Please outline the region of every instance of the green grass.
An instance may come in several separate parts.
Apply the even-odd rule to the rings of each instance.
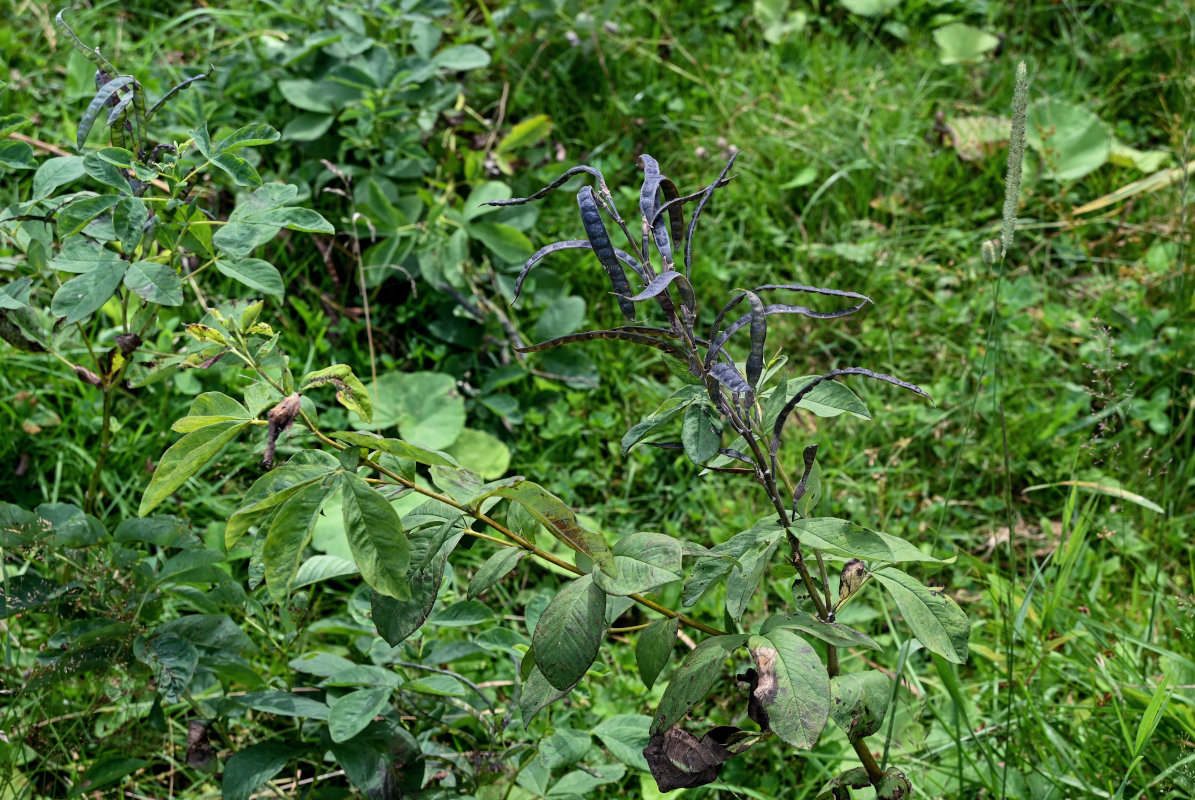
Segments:
[[[973,4],[909,1],[894,13],[907,39],[829,3],[797,4],[811,15],[810,29],[769,45],[745,3],[688,4],[670,11],[639,3],[597,8],[532,6],[492,20],[472,5],[452,8],[448,37],[480,43],[495,56],[491,68],[468,74],[463,102],[480,116],[516,121],[547,113],[566,159],[522,165],[510,180],[516,194],[528,194],[577,161],[602,166],[613,186],[635,186],[634,155],[650,152],[682,188],[712,180],[728,144],[741,149],[734,182],[710,205],[693,267],[706,323],[733,287],[792,281],[864,292],[876,305],[844,321],[784,320],[771,333],[803,375],[854,364],[901,376],[929,390],[934,405],[884,386],[852,384],[876,419],[789,425],[793,443],[817,442],[829,489],[820,509],[958,556],[956,563],[927,577],[959,600],[974,622],[971,662],[961,668],[934,661],[883,615],[853,619],[889,648],[874,661],[902,677],[889,743],[873,739],[926,797],[1188,797],[1195,787],[1195,665],[1185,642],[1195,635],[1192,554],[1192,282],[1188,189],[1182,185],[1082,216],[1072,210],[1143,176],[1131,167],[1107,165],[1076,182],[1051,181],[1030,156],[1016,242],[1003,267],[984,266],[979,243],[999,234],[1005,151],[969,163],[930,136],[935,116],[1007,115],[1017,60],[1029,62],[1032,99],[1050,97],[1089,109],[1129,146],[1169,151],[1171,166],[1190,161],[1192,17],[1183,3]],[[512,471],[543,483],[612,534],[658,529],[710,545],[750,526],[767,502],[748,485],[706,476],[671,452],[641,448],[621,458],[617,439],[666,395],[664,362],[617,343],[582,345],[601,383],[590,390],[529,375],[499,391],[518,400],[523,422],[508,428],[476,398],[469,417],[504,438],[513,453]],[[166,129],[180,139],[202,118],[214,127],[262,118],[280,126],[295,113],[276,92],[276,71],[256,71],[266,30],[319,30],[321,13],[299,3],[256,12],[194,10],[176,17],[108,5],[72,16],[86,42],[102,37],[107,54],[159,81],[150,95],[213,61],[215,80],[181,95]],[[0,350],[1,465],[29,457],[27,471],[0,475],[0,497],[20,505],[83,500],[99,425],[95,397],[50,362]],[[66,148],[92,84],[87,64],[53,38],[51,16],[38,4],[9,2],[7,11],[36,21],[0,34],[7,111],[39,116],[29,136]],[[351,274],[337,286],[311,248],[279,245],[273,255],[299,304],[277,307],[285,344],[299,364],[341,360],[369,374],[360,320],[334,309],[362,305]],[[496,346],[462,347],[427,329],[428,319],[453,320],[452,303],[394,279],[371,292],[384,369],[443,369],[478,387],[499,363]],[[196,388],[217,389],[217,377],[127,396],[101,512],[114,522],[134,515],[148,459],[156,459]],[[729,762],[719,782],[693,795],[811,798],[823,782],[856,762],[844,737],[836,733],[801,758],[776,746]],[[552,707],[532,726],[529,741],[558,728],[587,729],[616,713],[649,713],[660,694],[639,684],[630,647],[624,647],[567,707]],[[281,681],[292,680],[284,663],[304,650],[327,649],[368,663],[344,580],[313,593],[312,625],[255,664]],[[153,754],[163,741],[186,744],[180,715],[151,743],[106,711],[94,727],[77,717],[44,725],[38,747],[58,754],[45,772],[68,770],[64,754],[79,749],[92,759],[114,748]],[[585,297],[589,324],[604,325],[617,313],[595,263],[563,254],[534,275],[511,318],[530,334],[545,290]],[[320,155],[367,168],[385,161],[385,137],[374,152],[295,144],[261,170],[312,187],[312,203],[344,212],[335,197],[317,192]],[[180,509],[200,531],[225,518],[254,476],[229,457],[216,478],[189,486]],[[931,30],[948,16],[1006,35],[1001,55],[971,65],[940,65]],[[528,233],[535,245],[575,235],[575,204],[556,197]],[[102,709],[153,696],[79,684],[67,698],[82,709]],[[491,606],[518,610],[547,583],[523,566],[518,582],[502,590]],[[442,127],[426,146],[438,165],[429,183],[442,191],[457,181]],[[467,659],[451,667],[480,680],[512,680],[511,660]],[[1166,513],[1061,484],[1067,480],[1120,488],[1159,504]],[[31,653],[52,622],[11,628],[9,653]],[[60,421],[29,434],[27,392]],[[61,714],[47,695],[23,698],[22,712],[47,720]],[[488,552],[480,544],[452,573],[456,592]],[[26,184],[6,173],[0,203],[14,202]],[[1155,730],[1140,727],[1154,696],[1165,697]],[[639,792],[639,773],[632,772],[606,792]],[[26,658],[5,662],[10,678],[30,665]],[[0,241],[0,274],[16,256]],[[262,732],[241,720],[246,743]]]

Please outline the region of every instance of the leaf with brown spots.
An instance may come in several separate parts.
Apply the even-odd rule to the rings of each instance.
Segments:
[[[782,740],[799,749],[811,749],[816,743],[828,719],[830,706],[830,684],[828,674],[816,651],[799,636],[786,628],[775,628],[765,635],[752,635],[747,643],[758,670],[758,678],[752,694],[767,713],[770,728]]]

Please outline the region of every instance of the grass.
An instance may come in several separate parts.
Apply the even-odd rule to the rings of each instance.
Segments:
[[[1051,181],[1030,162],[1015,245],[1005,266],[989,269],[980,258],[979,243],[999,234],[1004,151],[972,163],[930,137],[935,115],[1007,114],[1016,61],[1029,62],[1033,98],[1051,97],[1089,108],[1128,145],[1171,152],[1171,165],[1191,161],[1190,56],[1195,24],[1183,3],[1010,4],[1007,8],[909,2],[894,14],[908,41],[829,2],[810,7],[811,29],[771,46],[744,4],[685,5],[669,13],[638,3],[610,10],[520,10],[498,20],[470,6],[449,15],[452,34],[492,48],[495,64],[466,83],[470,109],[515,120],[548,113],[567,160],[600,164],[614,185],[632,183],[634,153],[649,151],[682,187],[710,179],[729,144],[742,149],[735,181],[713,204],[694,270],[731,287],[792,280],[860,291],[877,301],[865,314],[832,324],[803,320],[783,326],[809,374],[856,363],[913,380],[936,398],[933,406],[876,387],[854,386],[877,417],[871,424],[839,420],[801,431],[819,450],[830,488],[822,511],[909,538],[936,552],[953,547],[959,561],[936,576],[973,616],[972,659],[964,668],[932,661],[891,627],[879,665],[902,676],[888,753],[926,797],[1187,797],[1195,788],[1195,664],[1183,642],[1195,634],[1191,542],[1192,289],[1184,184],[1090,215],[1072,210],[1142,176],[1130,167],[1106,166],[1076,182]],[[616,444],[623,431],[662,400],[663,363],[610,345],[587,348],[601,385],[589,391],[530,376],[506,390],[518,398],[524,422],[509,432],[477,405],[477,414],[505,437],[514,454],[513,471],[541,480],[614,534],[658,528],[715,543],[748,526],[761,502],[713,476],[699,480],[670,453],[641,448],[621,460]],[[220,95],[199,91],[182,95],[177,136],[197,119],[256,119],[259,97],[282,109],[269,81],[237,69],[274,21],[297,18],[315,26],[311,11],[282,4],[271,15],[197,11],[173,18],[104,6],[80,20],[115,40],[112,53],[150,65],[170,62],[172,52],[212,54]],[[0,495],[19,503],[81,501],[98,414],[89,395],[39,361],[4,351],[0,400],[7,431],[32,418],[21,393],[30,391],[62,421],[0,444],[0,464],[30,456],[30,472],[0,477]],[[9,12],[37,13],[38,25],[4,32],[9,110],[41,115],[30,135],[55,145],[67,141],[90,79],[81,60],[48,50],[41,6],[10,2]],[[190,399],[179,386],[133,397],[106,482],[112,518],[132,517],[146,458]],[[832,736],[805,759],[772,752],[787,774],[758,777],[757,756],[732,762],[709,792],[752,797],[806,796],[852,761],[845,738]],[[651,707],[630,663],[615,661],[571,709],[552,710],[540,730],[591,727],[593,718]],[[932,38],[933,14],[948,14],[1006,35],[1001,55],[973,65],[941,65]],[[293,307],[279,309],[296,359],[322,348],[347,362],[365,364],[353,322],[326,323]],[[409,329],[387,344],[387,363],[403,369],[446,365],[460,377],[489,368],[485,357],[464,357],[427,330]],[[321,308],[316,289],[330,290],[314,257],[282,250],[277,259],[310,309]],[[186,511],[199,526],[220,518],[247,477],[229,472]],[[598,270],[559,262],[538,281],[584,297],[603,297]],[[563,199],[547,205],[531,236],[538,244],[575,229],[574,207]],[[512,179],[516,194],[542,186],[559,168],[550,163],[523,167]],[[1069,480],[1122,489],[1158,503],[1167,513],[1066,485]],[[45,726],[64,750],[85,732],[73,721]],[[305,640],[350,652],[349,639],[329,632]],[[614,317],[612,302],[587,310],[595,325]],[[503,601],[519,607],[537,589],[533,581]],[[383,306],[406,298],[391,285],[373,296]],[[513,318],[532,331],[534,311],[519,306]],[[3,203],[19,197],[20,183],[6,180]],[[347,620],[328,597],[326,623]],[[277,172],[299,174],[303,150]]]

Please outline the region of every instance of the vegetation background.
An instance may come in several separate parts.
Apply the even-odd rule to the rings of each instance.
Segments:
[[[575,209],[563,199],[481,217],[479,200],[530,193],[576,162],[600,166],[614,187],[635,185],[634,156],[648,151],[682,188],[706,184],[738,149],[734,182],[716,197],[693,264],[712,300],[733,287],[786,281],[854,290],[876,301],[866,313],[833,322],[799,319],[775,327],[774,338],[807,375],[858,363],[917,382],[936,402],[859,385],[875,421],[838,417],[801,431],[820,446],[824,511],[959,557],[936,577],[974,621],[968,665],[932,662],[873,610],[849,618],[891,648],[872,663],[901,678],[882,757],[904,768],[921,797],[1190,797],[1195,791],[1195,573],[1189,529],[1195,510],[1191,189],[1182,166],[1192,164],[1195,12],[1189,3],[897,0],[647,3],[277,2],[225,4],[96,3],[71,12],[77,32],[157,95],[211,63],[215,71],[163,110],[157,136],[182,143],[204,121],[213,132],[266,121],[283,136],[250,156],[263,179],[287,181],[338,230],[335,236],[284,235],[264,248],[286,286],[266,308],[296,364],[344,363],[377,382],[383,418],[430,436],[485,476],[519,473],[548,487],[611,536],[656,529],[709,545],[726,540],[764,512],[764,499],[665,450],[619,451],[620,436],[669,393],[662,361],[613,343],[539,357],[515,354],[510,345],[603,324],[616,314],[599,271],[567,257],[539,269],[512,310],[510,280],[535,246],[574,234]],[[627,738],[611,731],[623,716],[649,714],[662,690],[640,684],[631,647],[614,650],[567,703],[522,726],[491,730],[442,678],[478,683],[505,706],[515,673],[499,628],[523,637],[555,588],[552,574],[524,564],[479,607],[452,606],[488,552],[453,563],[443,613],[413,648],[392,653],[363,625],[355,576],[320,579],[290,627],[234,589],[211,601],[252,644],[169,703],[136,663],[38,682],[47,653],[80,635],[77,619],[136,617],[151,594],[101,552],[5,547],[5,579],[31,570],[58,585],[79,579],[89,588],[66,605],[24,610],[5,596],[0,798],[37,796],[220,797],[219,777],[187,761],[188,718],[226,715],[220,758],[249,745],[303,738],[305,715],[220,706],[223,693],[313,686],[347,663],[388,667],[407,681],[396,703],[426,760],[425,791],[493,796],[657,794]],[[219,375],[194,369],[119,396],[113,443],[94,506],[86,501],[103,415],[98,393],[57,363],[0,345],[0,500],[30,509],[46,504],[86,505],[110,531],[134,516],[149,473],[196,394],[220,387]],[[37,160],[72,148],[80,115],[95,91],[92,66],[65,42],[46,3],[4,1],[0,115],[20,115]],[[853,757],[845,739],[830,737],[800,759],[778,748],[732,761],[703,795],[808,798]],[[1031,74],[1030,146],[1015,246],[1003,266],[985,266],[979,245],[1000,231],[1008,112],[1016,64],[1024,59]],[[260,470],[258,456],[243,447],[188,487],[172,510],[209,549],[222,550],[224,524]],[[313,750],[284,752],[269,777],[273,796],[350,797],[349,782]],[[0,208],[29,196],[31,176],[11,149],[0,149]],[[148,604],[161,621],[205,605],[193,590],[154,590]],[[203,316],[192,296],[162,318],[157,348],[175,353],[180,327]],[[505,748],[539,744],[541,756],[513,782],[510,761],[492,758],[482,728]],[[0,226],[0,286],[24,269],[26,256]],[[215,298],[251,296],[233,279],[211,275],[203,289]],[[214,181],[203,193],[219,217],[235,187]],[[244,585],[247,552],[218,567]],[[315,551],[337,557],[344,545],[316,531]],[[418,55],[436,65],[423,75],[407,61]]]

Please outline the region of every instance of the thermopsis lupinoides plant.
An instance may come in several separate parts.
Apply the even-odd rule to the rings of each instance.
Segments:
[[[532,352],[593,339],[619,339],[654,348],[673,360],[687,383],[622,438],[623,452],[640,443],[683,451],[697,466],[748,476],[763,488],[775,512],[714,548],[657,534],[635,534],[606,549],[581,547],[595,566],[560,593],[535,629],[534,654],[538,670],[557,692],[567,692],[583,675],[599,647],[604,596],[644,592],[680,578],[685,556],[696,562],[683,587],[682,604],[692,606],[718,582],[725,581],[725,616],[737,628],[784,543],[786,567],[795,577],[793,606],[754,625],[751,633],[711,630],[674,672],[656,712],[644,754],[661,790],[699,786],[715,781],[722,763],[771,735],[802,751],[815,746],[830,718],[846,733],[863,765],[829,781],[818,797],[846,797],[849,787],[874,786],[879,798],[905,797],[911,786],[900,770],[881,771],[864,740],[880,729],[892,691],[888,677],[878,670],[841,674],[838,648],[881,648],[870,636],[836,622],[838,611],[872,581],[888,590],[912,632],[927,649],[957,664],[966,660],[970,625],[961,609],[939,589],[929,588],[896,566],[905,562],[942,563],[904,540],[839,519],[812,517],[821,493],[816,444],[804,448],[802,474],[795,481],[778,457],[786,421],[797,407],[825,417],[845,412],[867,418],[865,406],[835,378],[852,375],[871,377],[924,395],[912,384],[858,366],[789,380],[779,377],[779,366],[764,363],[769,317],[792,314],[824,319],[852,314],[871,301],[856,292],[791,284],[769,284],[737,292],[716,314],[703,338],[692,278],[693,236],[703,209],[716,190],[727,184],[733,156],[715,181],[698,192],[684,196],[646,153],[638,159],[644,175],[639,200],[641,235],[637,240],[619,212],[602,173],[588,165],[575,167],[534,195],[493,204],[519,204],[542,198],[579,173],[593,177],[596,189],[583,186],[576,195],[586,238],[548,244],[528,259],[516,283],[516,297],[529,271],[547,255],[563,249],[592,249],[607,275],[627,325],[561,337],[525,348]],[[698,737],[681,725],[724,677],[725,662],[746,646],[754,665],[736,678],[750,690],[746,712],[759,731],[720,725]],[[680,620],[670,615],[649,624],[640,635],[637,654],[643,680],[650,688],[671,652]],[[831,312],[763,300],[771,295],[793,293],[843,298],[855,303]],[[728,349],[745,329],[746,358],[740,367]],[[605,217],[624,233],[629,252],[613,247]],[[680,441],[645,441],[663,434],[680,417]],[[657,307],[664,325],[642,324],[648,307]],[[831,580],[831,565],[840,565],[836,595]],[[627,268],[643,285],[637,293],[631,288]],[[696,203],[686,229],[683,207]],[[573,633],[578,630],[589,633],[582,643]]]

